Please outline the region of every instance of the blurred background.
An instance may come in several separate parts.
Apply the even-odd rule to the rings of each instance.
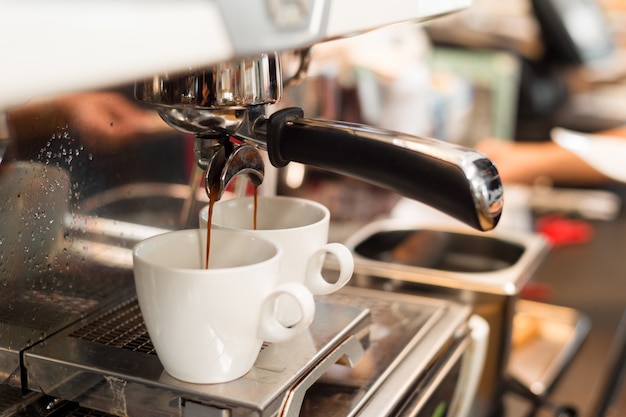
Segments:
[[[303,107],[307,115],[366,123],[406,133],[432,137],[472,147],[489,138],[512,142],[550,142],[552,128],[560,127],[580,132],[597,132],[622,126],[626,118],[626,106],[622,105],[626,90],[626,61],[624,49],[626,42],[626,7],[623,1],[586,1],[476,0],[471,8],[418,25],[404,24],[355,37],[317,45],[313,49],[309,77],[300,85],[287,89],[281,107],[296,105]],[[374,188],[342,179],[336,183],[332,175],[291,164],[282,174],[280,192],[307,196],[322,200],[332,208],[337,219],[361,222],[389,213],[398,202],[398,197]],[[526,191],[509,184],[508,206],[516,206],[519,198],[528,201]],[[374,194],[369,205],[358,204],[366,194]],[[611,186],[605,180],[600,186]]]
[[[474,148],[490,138],[505,144],[552,142],[555,127],[590,134],[618,128],[626,123],[626,0],[474,0],[471,8],[424,23],[403,23],[353,37],[317,44],[312,48],[308,76],[299,84],[286,87],[283,99],[273,109],[302,106],[306,116],[364,123],[413,135],[431,137]],[[169,128],[154,111],[133,100],[133,85],[121,85],[111,89],[37,98],[0,114],[0,225],[0,260],[4,277],[27,275],[29,287],[41,285],[41,276],[62,270],[68,274],[52,284],[77,294],[89,291],[80,284],[88,250],[82,239],[92,229],[83,219],[103,219],[171,230],[191,225],[207,199],[203,189],[194,189],[193,137]],[[626,415],[626,388],[620,382],[623,371],[625,339],[626,224],[624,175],[595,182],[557,179],[540,175],[532,183],[505,183],[505,211],[498,231],[541,232],[554,246],[522,297],[574,308],[591,317],[593,327],[574,359],[555,382],[550,398],[562,403],[574,403],[584,416]],[[292,163],[282,169],[269,168],[262,192],[306,197],[324,203],[332,212],[331,240],[342,241],[371,221],[392,217],[406,217],[426,225],[444,223],[462,227],[445,216],[387,190],[318,169]],[[551,414],[511,395],[507,417]],[[299,62],[295,56],[283,53],[283,72],[293,74]],[[108,257],[112,269],[128,267],[127,255]],[[251,192],[244,179],[230,187],[231,196]],[[86,270],[96,278],[104,273],[101,267]],[[100,282],[113,292],[117,279]],[[615,153],[618,168],[626,153]],[[51,250],[55,238],[63,244]]]

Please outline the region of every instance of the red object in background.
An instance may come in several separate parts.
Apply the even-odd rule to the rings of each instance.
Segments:
[[[572,219],[567,218],[561,215],[547,215],[538,219],[535,226],[537,231],[543,235],[554,246],[560,246],[572,244],[579,244],[588,242],[593,237],[593,228],[589,223],[582,220]]]
[[[520,294],[521,298],[529,300],[542,301],[549,301],[552,296],[552,286],[546,283],[534,282],[530,281],[522,289]]]

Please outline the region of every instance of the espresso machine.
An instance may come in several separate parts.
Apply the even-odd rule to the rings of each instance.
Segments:
[[[12,225],[0,237],[4,292],[0,328],[0,391],[4,392],[0,415],[232,416],[359,415],[467,415],[484,354],[480,344],[486,330],[468,306],[449,301],[352,287],[318,299],[316,319],[307,333],[289,343],[265,346],[252,372],[234,383],[200,386],[175,380],[163,371],[143,324],[134,293],[130,252],[136,241],[167,230],[155,225],[137,224],[86,211],[87,202],[74,205],[78,193],[67,172],[45,159],[53,152],[41,152],[37,161],[2,161],[0,183],[3,223]],[[0,110],[8,112],[32,98],[134,81],[136,101],[155,110],[174,130],[193,135],[193,154],[209,197],[218,200],[234,177],[246,177],[256,187],[264,182],[264,152],[273,166],[280,167],[294,161],[355,177],[426,203],[484,232],[496,227],[503,205],[502,187],[494,164],[479,152],[443,142],[353,123],[307,118],[299,107],[270,112],[268,107],[281,99],[283,84],[293,82],[306,71],[307,49],[316,43],[408,20],[421,21],[470,6],[466,0],[366,2],[336,1],[235,1],[131,2],[112,10],[108,2],[75,2],[67,0],[50,5],[43,0],[8,6],[0,21],[3,40],[30,20],[34,29],[4,51],[8,63],[0,82]],[[298,51],[302,67],[294,77],[283,81],[281,52]],[[55,62],[34,76],[31,71],[43,62]],[[67,56],[68,49],[83,54]]]

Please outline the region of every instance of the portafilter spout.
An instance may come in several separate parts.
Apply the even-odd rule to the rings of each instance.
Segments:
[[[173,77],[159,76],[136,85],[135,93],[138,100],[155,105],[163,118],[173,127],[196,134],[197,155],[208,157],[197,159],[198,164],[207,170],[208,192],[211,186],[224,187],[232,174],[219,177],[211,174],[213,165],[226,167],[230,156],[242,145],[266,150],[273,166],[281,167],[292,161],[298,162],[354,177],[388,189],[431,206],[479,230],[491,230],[497,225],[503,208],[503,187],[496,167],[485,155],[477,151],[434,139],[414,136],[354,123],[304,118],[303,110],[296,108],[289,108],[277,111],[268,118],[265,114],[265,105],[279,101],[282,91],[282,78],[278,57],[275,53],[204,69]],[[247,165],[252,151],[247,150],[241,153],[241,172],[253,177],[258,170]]]
[[[264,161],[257,148],[249,144],[233,145],[228,134],[221,136],[215,133],[208,133],[202,134],[198,133],[194,137],[194,153],[196,164],[205,171],[204,177],[206,192],[210,199],[214,201],[220,200],[228,184],[237,176],[245,175],[254,187],[259,186],[264,180]]]

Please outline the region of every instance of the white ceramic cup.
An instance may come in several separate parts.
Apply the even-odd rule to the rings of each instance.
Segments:
[[[351,251],[341,243],[327,243],[330,220],[330,212],[324,205],[310,200],[284,196],[259,196],[257,202],[257,230],[254,229],[254,197],[246,197],[215,202],[212,221],[213,229],[246,231],[276,244],[283,252],[281,263],[280,282],[296,282],[305,284],[313,294],[327,294],[337,291],[348,283],[353,273],[354,263]],[[338,262],[339,275],[331,283],[321,274],[326,254],[332,254]],[[208,205],[199,212],[200,228],[206,232],[208,213]],[[207,237],[203,237],[203,245]]]
[[[213,229],[210,269],[200,268],[204,260],[199,229],[169,232],[149,238],[137,244],[133,251],[134,275],[139,304],[146,326],[159,358],[166,371],[172,376],[183,381],[197,383],[221,383],[239,378],[251,369],[258,355],[263,341],[282,342],[289,340],[308,327],[314,318],[315,305],[312,293],[302,285],[295,283],[279,284],[279,273],[281,250],[274,243],[246,233]],[[290,327],[284,326],[278,318],[275,306],[279,297],[288,299],[299,306],[301,319]]]

